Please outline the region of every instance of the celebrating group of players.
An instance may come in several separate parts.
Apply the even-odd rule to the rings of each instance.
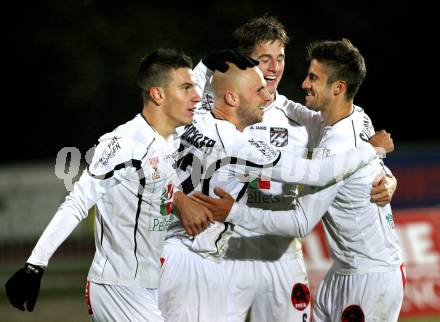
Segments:
[[[159,49],[144,58],[139,69],[138,83],[143,99],[142,113],[100,138],[91,163],[60,207],[40,238],[26,264],[6,282],[6,295],[16,308],[33,311],[44,270],[52,254],[86,215],[91,207],[96,206],[95,229],[96,253],[87,278],[86,298],[91,321],[132,321],[207,322],[244,321],[249,313],[252,322],[315,321],[397,321],[403,299],[405,276],[401,253],[389,203],[396,187],[396,180],[383,164],[382,157],[394,149],[390,135],[384,131],[375,132],[371,121],[362,108],[353,104],[353,99],[366,74],[364,58],[348,39],[313,42],[308,49],[308,72],[302,86],[306,93],[306,106],[293,102],[276,91],[284,70],[286,45],[289,40],[284,27],[275,17],[266,15],[252,20],[236,29],[233,35],[236,45],[234,50],[211,51],[193,70],[191,59],[181,52],[170,49]],[[305,236],[322,220],[334,263],[321,283],[312,304],[306,271],[302,255],[300,238]]]

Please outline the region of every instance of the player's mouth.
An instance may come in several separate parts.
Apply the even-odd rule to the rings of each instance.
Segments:
[[[306,90],[305,101],[305,105],[308,106],[312,106],[310,105],[314,104],[315,96],[313,91],[309,89]]]
[[[309,89],[307,89],[306,92],[306,99],[308,98],[312,98],[314,95],[313,91]]]
[[[276,82],[277,78],[277,76],[275,75],[266,75],[268,76],[264,76],[265,81],[266,79],[267,84],[271,84],[275,82]]]

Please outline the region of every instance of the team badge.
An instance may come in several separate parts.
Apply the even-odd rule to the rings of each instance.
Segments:
[[[342,322],[365,322],[365,319],[364,314],[360,306],[358,305],[351,305],[347,307],[343,310],[342,317]]]
[[[271,127],[270,130],[270,143],[275,146],[278,147],[282,147],[287,145],[288,143],[288,131],[286,128],[276,127]]]
[[[151,174],[152,180],[155,180],[160,179],[160,175],[158,166],[159,162],[159,158],[158,157],[148,158],[149,165],[152,167],[152,176]]]
[[[310,302],[311,298],[311,296],[310,291],[307,285],[302,283],[297,283],[292,287],[291,300],[292,304],[297,310],[302,311],[306,309]]]

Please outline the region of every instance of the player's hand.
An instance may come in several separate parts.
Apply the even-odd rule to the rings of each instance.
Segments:
[[[390,177],[383,175],[379,175],[373,183],[371,194],[371,202],[375,203],[379,206],[383,206],[391,202],[392,198],[397,187],[397,181],[395,177]]]
[[[370,138],[369,143],[374,147],[379,150],[378,152],[383,155],[387,153],[391,153],[394,149],[394,144],[390,134],[388,133],[384,130],[379,130],[381,131],[378,131]]]
[[[206,67],[213,71],[217,70],[224,73],[229,69],[229,65],[225,62],[233,63],[239,68],[243,70],[256,66],[260,63],[259,62],[247,56],[240,54],[233,50],[216,50],[210,52],[202,58],[202,61]]]
[[[191,198],[207,208],[212,214],[215,221],[224,222],[230,211],[235,201],[231,195],[217,186],[214,190],[215,194],[221,198],[213,198],[197,192],[192,195]]]
[[[27,263],[26,263],[24,267],[18,270],[5,284],[6,294],[11,304],[20,310],[24,311],[25,309],[24,303],[26,303],[26,307],[29,312],[32,312],[35,306],[39,293],[41,280],[45,268]]]
[[[209,225],[209,224],[214,222],[213,217],[211,213],[207,208],[191,199],[181,192],[174,193],[173,203],[177,208],[178,212],[182,225],[187,233],[190,235],[196,235],[200,233],[206,229]]]

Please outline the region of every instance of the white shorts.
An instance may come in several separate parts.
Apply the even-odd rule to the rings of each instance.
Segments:
[[[277,321],[282,322],[286,321],[293,322],[304,322],[311,321],[311,296],[304,262],[302,257],[297,258],[273,261],[231,260],[225,259],[223,263],[225,268],[228,284],[227,304],[228,306],[228,322],[244,322],[248,312],[250,310],[251,321],[258,322],[273,322]]]
[[[331,269],[326,275],[319,287],[316,296],[316,302],[313,310],[314,322],[333,321],[351,321],[362,322],[385,321],[390,322],[397,321],[403,301],[405,278],[403,265],[401,268],[390,272],[344,275],[334,274]]]
[[[167,241],[163,250],[161,276],[159,292],[159,305],[167,322],[226,322],[226,281],[223,266],[219,263],[206,259],[195,253],[189,250],[184,245],[172,245]]]
[[[86,300],[91,321],[96,322],[121,322],[126,321],[159,322],[163,322],[164,320],[158,307],[158,289],[151,289],[135,286],[126,286],[99,284],[87,280],[86,289]]]

